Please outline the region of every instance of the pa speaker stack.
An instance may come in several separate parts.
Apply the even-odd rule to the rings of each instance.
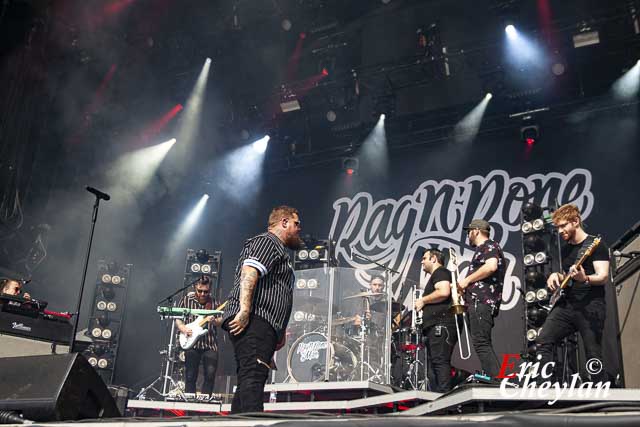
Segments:
[[[0,411],[11,411],[22,415],[24,419],[35,421],[53,421],[74,420],[90,418],[107,418],[120,416],[118,409],[106,385],[82,355],[75,353],[69,354],[0,358]]]

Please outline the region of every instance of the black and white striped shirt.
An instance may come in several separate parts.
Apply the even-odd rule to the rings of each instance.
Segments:
[[[213,324],[209,323],[208,325],[204,325],[208,328],[208,333],[198,339],[192,348],[194,349],[207,350],[217,350],[217,329]],[[199,309],[209,309],[217,307],[210,298],[208,303],[202,304],[197,300],[197,296],[192,292],[190,292],[179,302],[178,307],[182,308]],[[187,315],[185,318],[185,323],[190,323],[196,320],[197,316],[193,315]]]
[[[289,255],[281,240],[271,232],[267,232],[248,239],[245,243],[240,255],[235,274],[234,286],[230,293],[224,316],[225,320],[234,317],[240,310],[240,278],[243,265],[254,267],[258,271],[260,276],[254,292],[252,306],[252,313],[265,319],[274,329],[280,339],[287,326],[291,312],[293,299],[294,274]]]

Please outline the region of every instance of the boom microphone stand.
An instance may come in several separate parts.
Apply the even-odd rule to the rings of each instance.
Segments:
[[[83,273],[80,290],[78,297],[75,313],[75,319],[71,334],[69,341],[69,353],[73,352],[73,349],[79,321],[82,300],[86,279],[92,244],[100,201],[101,199],[107,201],[111,199],[109,195],[94,188],[87,186],[85,189],[95,195],[95,202],[93,208],[90,235],[84,262]]]

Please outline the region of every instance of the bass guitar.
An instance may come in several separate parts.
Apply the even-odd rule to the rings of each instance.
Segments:
[[[566,289],[570,287],[569,284],[571,281],[571,276],[568,274],[566,274],[559,287],[555,290],[550,299],[549,308],[549,312],[560,301],[563,299],[566,294]],[[577,268],[581,267],[584,262],[594,251],[601,242],[601,237],[596,237],[593,241],[587,248],[575,265],[576,269]]]

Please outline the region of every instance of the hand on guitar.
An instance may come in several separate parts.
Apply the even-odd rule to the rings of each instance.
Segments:
[[[548,277],[547,282],[547,287],[552,291],[556,291],[560,286],[561,282],[563,279],[562,275],[559,273],[553,273]]]
[[[417,299],[416,300],[414,306],[415,310],[417,311],[421,311],[425,305],[425,303],[423,299],[421,298]]]
[[[569,273],[573,280],[577,282],[584,282],[587,280],[587,276],[585,271],[583,267],[580,265],[581,266],[577,266],[573,265],[575,266],[571,266]]]
[[[244,331],[248,325],[249,321],[249,311],[239,311],[235,316],[229,323],[229,332],[233,335],[238,335]]]

